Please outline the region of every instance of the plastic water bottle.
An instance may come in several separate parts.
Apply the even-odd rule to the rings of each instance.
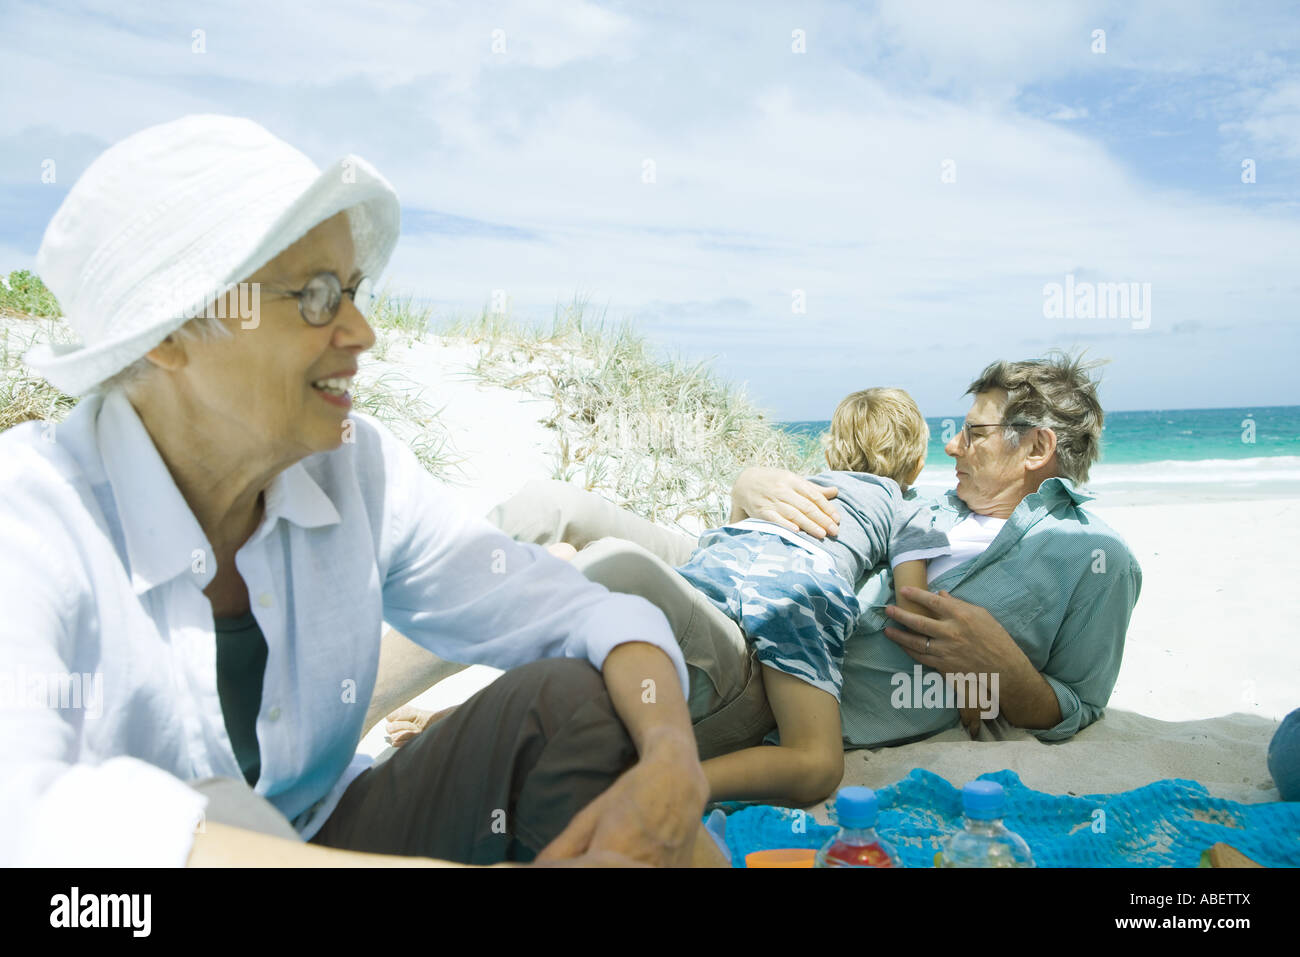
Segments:
[[[835,809],[839,827],[839,832],[819,850],[814,867],[861,867],[878,868],[901,867],[901,862],[892,846],[878,837],[874,829],[878,810],[878,801],[874,791],[867,787],[845,787],[838,792],[835,803]]]
[[[1027,842],[1002,824],[1005,801],[1002,785],[992,781],[980,780],[967,783],[962,790],[964,817],[964,828],[949,837],[936,857],[936,867],[1035,867]]]

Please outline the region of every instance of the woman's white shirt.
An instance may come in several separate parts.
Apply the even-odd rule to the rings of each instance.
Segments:
[[[217,691],[212,607],[203,592],[216,573],[211,547],[129,401],[119,392],[88,397],[59,425],[30,421],[0,436],[0,864],[55,866],[184,865],[207,799],[184,783],[216,775],[242,778],[224,723]],[[514,542],[483,519],[464,514],[400,441],[375,421],[354,412],[350,442],[286,468],[265,491],[263,521],[234,557],[268,648],[258,729],[262,772],[255,789],[288,818],[305,840],[319,829],[350,782],[371,763],[356,752],[376,678],[383,621],[442,658],[506,669],[545,657],[584,657],[599,669],[613,646],[645,640],[668,653],[687,692],[686,664],[661,611],[642,599],[609,592],[539,547]]]

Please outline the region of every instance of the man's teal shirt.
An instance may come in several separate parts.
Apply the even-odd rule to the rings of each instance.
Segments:
[[[1141,568],[1120,535],[1079,505],[1092,499],[1063,478],[1050,478],[1020,503],[988,548],[980,555],[949,570],[930,584],[931,591],[947,590],[955,597],[987,609],[1010,635],[1055,691],[1063,720],[1050,729],[1026,729],[1043,741],[1064,740],[1101,717],[1119,672],[1128,624],[1141,588]],[[884,634],[883,627],[892,624],[883,607],[895,601],[891,572],[885,567],[868,578],[858,592],[862,610],[857,629],[846,644],[841,709],[845,747],[873,747],[915,740],[959,724],[955,707],[895,707],[896,674],[906,674],[910,684],[917,662]],[[952,491],[930,504],[935,527],[947,531],[971,512]]]

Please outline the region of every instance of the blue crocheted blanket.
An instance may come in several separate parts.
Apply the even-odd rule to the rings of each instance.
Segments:
[[[1197,867],[1202,853],[1218,841],[1228,843],[1259,863],[1271,867],[1300,867],[1300,801],[1245,804],[1212,797],[1200,782],[1169,778],[1123,793],[1066,796],[1043,793],[1026,787],[1012,770],[980,775],[1003,785],[1007,801],[1006,826],[1026,839],[1039,867]],[[917,768],[898,783],[877,791],[880,809],[877,832],[894,844],[906,867],[931,867],[945,837],[962,826],[961,791],[936,774]],[[805,811],[766,805],[758,806],[729,802],[718,805],[728,812],[726,836],[736,866],[744,867],[745,854],[762,849],[822,846],[835,832],[836,828],[819,824]]]

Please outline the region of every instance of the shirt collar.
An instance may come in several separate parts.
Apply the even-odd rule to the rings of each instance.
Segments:
[[[1069,499],[1076,505],[1093,500],[1094,496],[1078,490],[1070,479],[1063,477],[1052,477],[1041,483],[1037,493],[1046,500],[1059,500],[1063,497]]]
[[[184,573],[193,573],[201,590],[210,583],[216,572],[212,546],[190,509],[133,406],[120,389],[105,396],[96,424],[97,441],[116,506],[125,542],[132,586],[139,595]],[[300,461],[277,475],[264,494],[264,518],[250,541],[262,538],[282,517],[305,528],[340,522],[338,511]]]
[[[271,529],[280,518],[304,528],[313,528],[339,523],[341,518],[334,504],[300,461],[276,475],[264,495],[264,517],[261,525],[250,540],[259,539]]]
[[[1025,498],[1028,499],[1035,495],[1039,497],[1031,505],[1051,504],[1067,498],[1076,506],[1088,501],[1092,501],[1096,497],[1077,489],[1071,480],[1063,477],[1052,477],[1043,481],[1036,492]],[[963,517],[970,512],[969,506],[957,496],[956,490],[952,489],[944,495],[949,506]]]

